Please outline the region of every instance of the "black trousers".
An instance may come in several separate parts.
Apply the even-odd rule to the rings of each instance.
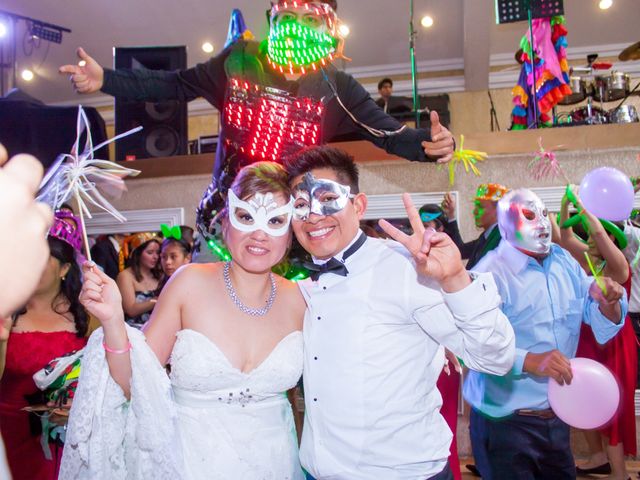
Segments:
[[[488,442],[488,455],[492,478],[498,479],[521,480],[576,480],[576,473],[574,460],[570,447],[570,431],[569,426],[556,417],[546,419],[527,416],[513,415],[502,419],[486,419],[485,425],[488,430],[487,434]]]

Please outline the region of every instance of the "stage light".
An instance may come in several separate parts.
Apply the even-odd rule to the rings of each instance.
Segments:
[[[63,28],[37,21],[32,21],[30,29],[30,34],[34,37],[40,38],[47,41],[60,44],[62,42],[62,38]]]
[[[612,5],[613,4],[613,0],[600,0],[599,4],[599,8],[603,10],[609,9]]]
[[[421,19],[421,25],[426,28],[429,28],[433,26],[434,22],[433,18],[431,16],[427,15]]]
[[[341,24],[339,27],[339,33],[340,33],[342,37],[346,37],[349,35],[350,31],[350,30],[349,26],[345,24]]]
[[[0,38],[5,37],[8,31],[6,24],[4,22],[0,22]]]
[[[206,53],[212,53],[214,50],[214,46],[209,42],[204,42],[202,46],[202,50]]]
[[[78,62],[78,66],[81,67],[82,67],[86,66],[86,62],[85,60],[81,60]]]
[[[30,70],[28,69],[24,69],[21,74],[22,79],[28,82],[32,81],[34,77],[34,73]]]

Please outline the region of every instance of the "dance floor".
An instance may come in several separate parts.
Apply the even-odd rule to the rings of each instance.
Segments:
[[[627,461],[627,467],[628,471],[631,476],[632,480],[635,480],[640,478],[638,475],[640,472],[640,461]],[[462,475],[463,480],[479,479],[478,477],[474,477],[465,467],[466,464],[472,463],[472,459],[462,459],[460,460]],[[606,476],[600,475],[591,475],[589,476],[579,476],[578,478],[590,479],[597,480]]]

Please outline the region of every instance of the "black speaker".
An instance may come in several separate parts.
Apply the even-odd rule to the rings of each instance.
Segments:
[[[187,140],[188,136],[187,119],[187,103],[175,100],[156,102],[147,102],[131,101],[115,98],[115,130],[117,135],[142,125],[143,131],[122,138],[116,142],[116,159],[122,161],[128,159],[162,157],[187,154]],[[186,68],[186,46],[176,46],[174,47],[119,47],[114,49],[114,68],[165,70],[172,71]]]

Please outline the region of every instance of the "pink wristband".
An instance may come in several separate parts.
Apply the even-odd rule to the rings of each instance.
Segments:
[[[105,342],[103,340],[103,347],[105,351],[114,354],[122,354],[127,353],[132,350],[132,346],[130,342],[129,341],[126,349],[117,350],[119,349],[113,349],[107,346]]]

